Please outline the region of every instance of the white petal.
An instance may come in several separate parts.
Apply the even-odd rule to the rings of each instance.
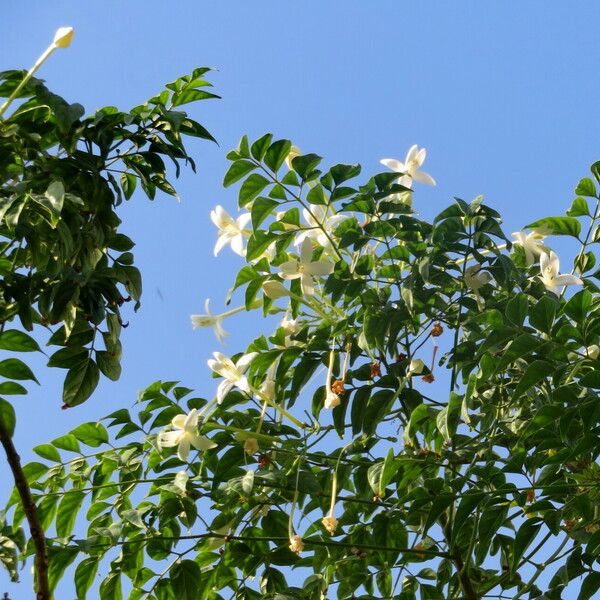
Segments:
[[[185,419],[184,427],[186,430],[191,428],[195,428],[196,427],[198,422],[198,418],[197,409],[192,409]]]
[[[559,258],[555,252],[551,251],[550,253],[548,266],[551,271],[553,275],[557,275],[559,273],[560,267]]]
[[[183,414],[178,414],[172,419],[171,424],[175,427],[180,429],[184,429],[187,415]]]
[[[214,248],[214,256],[217,256],[224,246],[228,244],[231,240],[231,236],[229,234],[225,233],[221,233],[218,238]]]
[[[250,212],[246,212],[241,215],[237,218],[237,224],[240,230],[245,228],[246,225],[250,222],[251,218],[251,214]]]
[[[380,160],[380,163],[387,167],[393,171],[397,172],[404,173],[406,169],[405,164],[395,159],[387,158]]]
[[[543,277],[547,271],[550,265],[550,258],[548,254],[544,252],[540,255],[540,269]]]
[[[173,447],[177,445],[180,441],[183,434],[182,431],[170,431],[168,432],[162,432],[158,434],[157,439],[157,444],[161,447]]]
[[[214,331],[217,338],[220,343],[223,344],[226,337],[230,335],[230,333],[225,330],[223,328],[220,320],[217,320],[214,325]]]
[[[559,286],[578,285],[582,285],[583,281],[577,277],[569,274],[562,274],[564,275],[559,275],[554,278],[554,283]]]
[[[251,390],[247,378],[244,376],[237,380],[235,385],[242,391],[248,393],[246,394],[251,394]]]
[[[253,352],[244,355],[238,359],[235,366],[240,372],[245,372],[252,361],[258,354],[257,352]]]
[[[306,266],[305,269],[306,273],[313,276],[323,276],[328,275],[333,272],[334,268],[333,262],[325,261],[319,262],[313,262]]]
[[[291,260],[282,263],[279,267],[281,271],[280,276],[287,279],[294,279],[300,276],[299,269],[299,260]]]
[[[408,166],[408,163],[416,158],[418,151],[418,145],[414,144],[416,145],[411,146],[408,151],[406,157],[405,162]]]
[[[234,384],[228,380],[223,380],[218,387],[216,396],[218,404],[221,404],[226,395],[230,391]]]
[[[234,252],[240,256],[244,257],[246,253],[243,242],[243,237],[241,233],[232,237],[231,242],[231,247]]]
[[[412,188],[412,177],[409,175],[404,175],[404,176],[398,179],[398,183],[403,186],[410,189]]]
[[[189,454],[190,446],[190,442],[187,437],[182,437],[182,438],[178,446],[177,454],[179,458],[182,462],[186,462],[188,458]]]
[[[205,301],[205,310],[208,315],[212,315],[211,311],[210,310],[210,300],[208,297]]]
[[[332,232],[338,227],[340,223],[350,217],[347,215],[333,215],[327,219],[325,224],[325,228],[331,232]]]
[[[312,276],[304,272],[301,277],[301,285],[302,293],[306,296],[310,296],[314,295],[314,284]]]
[[[192,445],[198,450],[204,451],[212,448],[217,447],[217,444],[205,436],[199,436],[195,434],[189,436],[189,440]]]
[[[436,184],[435,180],[427,173],[422,171],[415,171],[413,174],[413,178],[414,180],[424,184],[435,186]]]
[[[420,167],[426,159],[426,150],[425,148],[421,148],[417,153],[415,157],[415,159],[417,162]]]
[[[310,263],[312,258],[312,245],[311,241],[307,237],[303,242],[300,249],[300,261],[303,263]]]

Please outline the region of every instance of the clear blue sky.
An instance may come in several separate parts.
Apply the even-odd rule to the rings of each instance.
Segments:
[[[47,45],[58,26],[72,25],[77,32],[71,48],[56,53],[39,74],[53,90],[90,111],[110,103],[125,109],[146,100],[168,82],[200,65],[219,69],[209,77],[223,100],[200,103],[192,115],[213,133],[221,145],[194,144],[200,174],[186,174],[177,186],[183,202],[165,197],[151,203],[137,196],[123,209],[124,229],[137,243],[136,258],[144,276],[143,307],[124,334],[124,375],[118,383],[103,381],[95,396],[79,409],[60,411],[60,383],[56,373],[44,373],[41,359],[36,373],[44,385],[17,401],[19,419],[16,440],[26,461],[32,457],[29,447],[58,436],[84,420],[94,420],[135,400],[137,391],[157,379],[179,379],[208,397],[215,390],[205,361],[219,346],[209,330],[192,331],[188,315],[203,311],[204,298],[211,297],[217,311],[241,263],[227,248],[217,260],[211,255],[216,235],[208,213],[217,202],[234,211],[236,192],[220,188],[227,165],[224,155],[246,133],[255,138],[268,131],[291,139],[306,152],[315,152],[333,162],[361,162],[366,175],[380,170],[378,159],[389,156],[401,159],[414,142],[429,150],[425,169],[437,179],[437,188],[419,187],[414,204],[429,218],[458,196],[468,200],[480,193],[504,214],[508,233],[539,217],[562,213],[572,201],[575,183],[600,156],[598,106],[600,47],[594,25],[600,20],[599,2],[491,1],[424,2],[345,0],[286,2],[200,1],[160,2],[156,0],[19,2],[10,0],[3,2],[0,69],[28,68]],[[224,325],[232,333],[224,352],[234,354],[259,332],[260,324],[237,316]],[[27,572],[21,587],[11,585],[0,571],[0,592],[9,591],[12,600],[31,598]],[[0,460],[0,504],[6,496],[9,475]]]

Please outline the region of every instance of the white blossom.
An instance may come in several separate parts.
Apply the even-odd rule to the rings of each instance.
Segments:
[[[559,274],[560,265],[559,258],[554,251],[550,251],[550,254],[542,253],[540,257],[540,273],[539,277],[545,286],[547,290],[559,296],[561,286],[575,285],[582,285],[583,281],[574,275],[566,274]]]
[[[395,159],[383,159],[379,162],[391,170],[403,174],[397,181],[401,185],[411,189],[413,180],[430,185],[436,185],[435,180],[427,173],[419,169],[425,160],[426,156],[426,148],[419,149],[418,145],[414,145],[408,150],[404,163]]]
[[[53,46],[57,48],[65,48],[69,47],[72,41],[74,34],[74,27],[60,27],[56,32],[53,41]]]
[[[527,265],[531,265],[536,262],[538,256],[539,256],[546,250],[543,241],[546,236],[538,230],[535,230],[528,234],[521,232],[514,232],[512,235],[514,239],[513,244],[521,246],[524,250]]]
[[[181,414],[177,415],[173,418],[171,423],[175,430],[158,433],[157,441],[158,447],[171,447],[178,446],[177,454],[180,460],[186,462],[189,454],[190,446],[192,446],[198,450],[205,450],[213,448],[218,445],[206,437],[197,434],[198,414],[196,409],[192,409],[188,415]]]
[[[210,310],[210,300],[206,298],[205,305],[206,315],[196,315],[198,314],[191,315],[192,324],[194,329],[197,328],[212,327],[216,336],[220,343],[223,343],[226,336],[231,335],[226,331],[222,327],[223,314],[213,315]]]
[[[234,386],[243,391],[249,394],[251,392],[247,378],[244,374],[257,353],[251,353],[242,355],[235,363],[227,356],[219,352],[213,352],[214,358],[207,361],[209,367],[224,378],[217,388],[217,401],[220,405],[226,395]]]
[[[348,218],[348,215],[333,214],[327,217],[327,211],[323,206],[310,204],[308,209],[303,207],[303,215],[310,229],[303,229],[296,238],[295,245],[300,245],[308,237],[327,250],[331,250],[332,246],[331,239],[333,232],[341,222]]]
[[[251,219],[250,213],[245,213],[241,215],[236,219],[232,217],[218,204],[210,215],[211,219],[218,229],[218,238],[214,250],[214,255],[217,256],[220,251],[225,245],[230,244],[233,251],[240,256],[244,257],[246,253],[243,242],[243,237],[249,235],[249,230],[244,229]]]
[[[280,265],[281,273],[279,274],[283,279],[290,280],[300,278],[302,293],[306,296],[310,296],[314,294],[314,288],[315,282],[313,278],[328,275],[334,270],[334,264],[326,260],[312,261],[312,245],[310,239],[305,239],[302,243],[300,250],[300,255],[299,259],[290,260],[285,262]]]
[[[479,264],[468,267],[465,271],[465,277],[464,275],[465,284],[471,289],[476,292],[487,283],[492,280],[491,274],[485,271],[484,272]]]

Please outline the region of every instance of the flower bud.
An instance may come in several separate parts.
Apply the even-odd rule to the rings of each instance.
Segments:
[[[585,350],[588,357],[593,360],[597,359],[600,354],[600,348],[599,346],[594,344],[594,345],[587,346]]]
[[[247,438],[244,443],[243,448],[244,448],[244,452],[250,455],[252,455],[258,452],[259,448],[259,446],[258,442],[256,438]]]
[[[69,47],[72,41],[74,35],[74,31],[73,27],[61,27],[56,31],[53,42],[53,45],[58,48],[65,48]]]
[[[410,362],[410,364],[407,375],[410,376],[414,374],[418,374],[422,373],[425,367],[425,366],[424,362],[420,359],[415,359]]]
[[[272,299],[277,299],[289,295],[289,291],[285,287],[283,284],[276,280],[270,280],[263,283],[262,288],[265,295]]]

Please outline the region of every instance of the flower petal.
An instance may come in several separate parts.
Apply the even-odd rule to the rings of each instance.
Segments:
[[[575,276],[569,274],[557,275],[553,280],[555,285],[559,286],[578,285],[582,285],[583,281],[579,278]]]
[[[180,442],[183,432],[181,431],[169,431],[159,433],[157,437],[157,445],[160,447],[172,447],[176,446]]]
[[[306,264],[311,262],[313,250],[312,252],[312,245],[311,241],[307,237],[302,243],[300,250],[300,262]]]
[[[328,275],[333,272],[334,268],[333,262],[325,261],[320,261],[318,262],[312,262],[305,267],[305,272],[313,276],[323,276]]]
[[[217,389],[217,393],[216,396],[218,404],[221,404],[223,400],[228,393],[233,387],[234,383],[226,379],[220,383]]]
[[[197,427],[198,419],[198,413],[197,409],[193,408],[190,412],[185,419],[184,425],[184,429],[188,429]]]
[[[301,287],[303,295],[310,296],[314,295],[314,282],[312,276],[304,272],[301,276]]]
[[[395,159],[387,158],[380,160],[380,163],[387,167],[393,171],[401,173],[404,173],[406,169],[405,164]]]
[[[172,418],[171,425],[179,429],[184,429],[187,415],[183,414],[179,414]]]
[[[241,233],[233,236],[231,240],[231,247],[234,252],[240,256],[244,257],[246,253],[243,242],[243,237]]]
[[[413,179],[421,183],[429,185],[434,186],[436,185],[436,181],[427,173],[422,171],[415,171],[413,174]]]
[[[190,442],[187,436],[183,436],[179,444],[177,454],[179,458],[182,462],[186,462],[188,458],[189,454],[190,446]]]
[[[242,373],[246,371],[253,359],[257,356],[258,352],[250,352],[252,353],[245,354],[239,358],[235,365],[238,370]]]
[[[416,158],[418,151],[418,145],[415,144],[410,147],[408,151],[406,156],[405,163],[406,165]]]
[[[205,436],[201,435],[191,434],[189,438],[190,443],[198,450],[204,451],[213,448],[217,447],[217,444],[210,439]]]

